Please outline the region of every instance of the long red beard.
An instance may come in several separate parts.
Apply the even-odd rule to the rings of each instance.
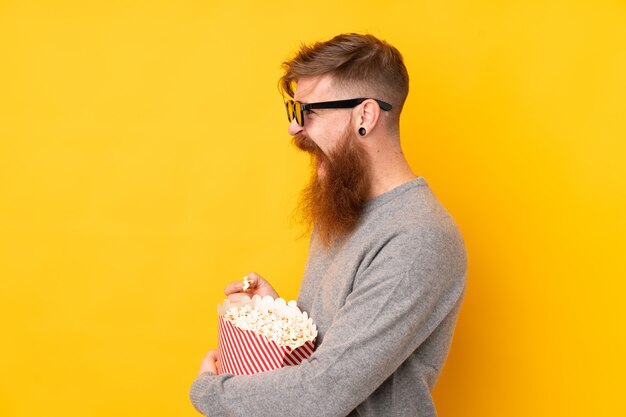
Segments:
[[[301,221],[310,229],[314,227],[316,234],[324,245],[328,247],[333,243],[340,240],[353,230],[357,225],[370,190],[370,173],[367,162],[367,155],[358,142],[358,138],[351,131],[347,130],[334,151],[328,156],[309,138],[302,134],[294,137],[294,143],[298,148],[311,154],[312,173],[308,185],[303,189],[298,207]],[[318,167],[322,165],[322,176],[318,172]]]

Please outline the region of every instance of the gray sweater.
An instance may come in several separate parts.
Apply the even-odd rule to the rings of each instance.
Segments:
[[[205,372],[191,386],[191,399],[197,410],[208,416],[302,416],[313,417],[338,416],[437,416],[431,393],[447,356],[466,283],[467,261],[463,239],[454,221],[437,199],[423,178],[419,177],[368,202],[358,228],[340,245],[325,250],[313,236],[298,301],[300,308],[310,314],[319,329],[315,352],[307,363],[250,376],[214,375]]]

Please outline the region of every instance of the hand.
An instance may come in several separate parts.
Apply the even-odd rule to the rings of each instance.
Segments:
[[[212,350],[207,353],[201,364],[198,374],[199,375],[205,372],[209,371],[217,375],[218,371],[217,370],[217,366],[216,364],[218,356],[218,350]]]
[[[224,290],[225,295],[227,295],[229,300],[233,302],[237,301],[245,295],[250,297],[257,295],[263,297],[268,295],[275,299],[280,297],[269,283],[261,276],[254,272],[247,273],[247,278],[251,281],[250,286],[244,293],[243,288],[243,281],[232,282],[227,285]]]

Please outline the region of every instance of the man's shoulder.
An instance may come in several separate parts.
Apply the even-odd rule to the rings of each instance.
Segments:
[[[460,237],[460,232],[456,222],[425,182],[416,181],[416,183],[401,190],[392,197],[365,213],[359,234],[361,238],[369,239],[374,238],[398,242],[402,244],[409,244],[441,239]]]
[[[430,190],[427,186],[425,187],[413,187],[370,213],[355,237],[354,247],[360,247],[364,270],[381,268],[388,271],[401,272],[433,267],[454,270],[458,276],[466,267],[467,257],[464,240],[459,228],[453,218]]]

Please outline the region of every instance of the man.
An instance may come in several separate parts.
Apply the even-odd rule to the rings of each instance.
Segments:
[[[319,330],[314,355],[302,364],[250,376],[215,375],[216,351],[209,352],[191,389],[192,403],[202,414],[213,416],[436,416],[431,393],[446,358],[465,288],[467,260],[463,239],[454,221],[438,201],[424,179],[413,174],[401,151],[399,132],[399,117],[408,92],[408,75],[400,54],[394,47],[370,35],[344,34],[325,42],[303,47],[295,57],[284,64],[285,73],[281,80],[282,90],[293,99],[287,100],[289,131],[297,147],[310,153],[314,162],[311,181],[303,194],[301,205],[304,220],[314,225],[306,268],[298,299],[299,306],[313,318]],[[250,273],[253,283],[247,293],[278,296],[269,283],[257,274]],[[224,291],[231,298],[242,296],[242,283],[230,283]]]

